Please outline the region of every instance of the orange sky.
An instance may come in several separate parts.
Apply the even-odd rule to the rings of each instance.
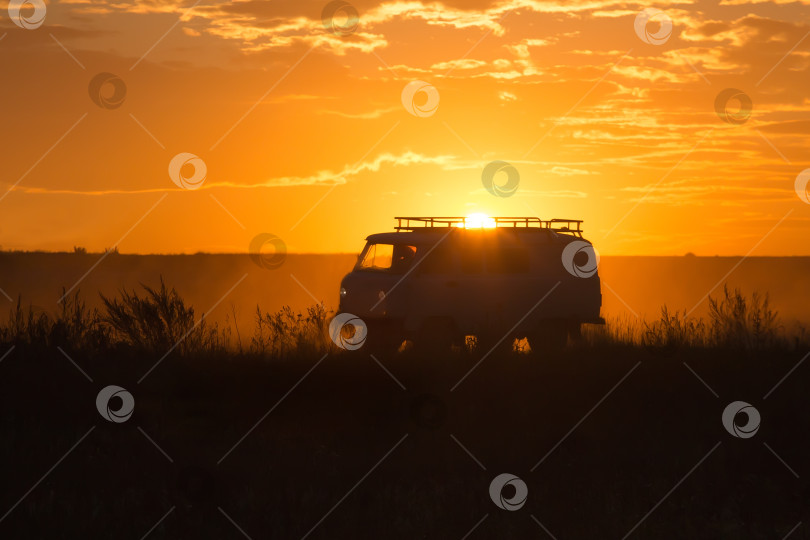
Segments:
[[[264,231],[282,237],[291,252],[358,252],[367,234],[391,229],[394,215],[531,215],[585,219],[586,234],[603,254],[810,255],[810,209],[793,188],[797,174],[810,166],[810,97],[807,84],[810,53],[810,2],[703,1],[658,5],[672,22],[671,35],[658,39],[659,24],[651,21],[639,37],[633,25],[640,11],[654,5],[595,0],[577,3],[539,0],[353,3],[360,17],[354,32],[328,32],[321,19],[326,2],[282,1],[199,2],[75,0],[21,8],[33,29],[16,26],[4,2],[0,18],[3,120],[0,189],[0,245],[4,249],[70,250],[76,244],[95,252],[118,243],[121,252],[247,251],[251,238]],[[521,176],[517,191],[507,198],[490,194],[481,183],[484,166],[495,159],[511,163]],[[195,154],[208,170],[199,190],[181,189],[169,178],[169,163],[179,153]],[[726,88],[740,89],[753,103],[750,119],[738,124],[723,121],[715,110],[715,98]],[[90,80],[103,71],[115,75],[127,88],[120,107],[104,109],[90,98]],[[403,107],[402,90],[415,79],[434,86],[439,107],[418,117]],[[119,98],[108,83],[94,97],[96,102]],[[731,100],[728,111],[734,114],[740,101]]]

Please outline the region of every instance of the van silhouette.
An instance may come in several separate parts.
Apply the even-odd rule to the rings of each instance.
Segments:
[[[528,338],[532,350],[563,347],[569,337],[578,338],[582,324],[605,324],[600,315],[601,295],[597,253],[582,235],[581,220],[560,219],[544,220],[534,217],[487,217],[487,227],[473,227],[465,217],[396,217],[395,232],[370,234],[353,270],[341,281],[339,313],[350,313],[363,320],[367,328],[366,346],[376,350],[397,350],[404,340],[412,340],[415,346],[444,347],[464,344],[466,336],[473,336],[481,347],[511,347],[515,338]]]

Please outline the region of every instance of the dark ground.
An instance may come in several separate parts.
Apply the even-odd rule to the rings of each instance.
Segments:
[[[92,382],[58,351],[17,348],[0,362],[0,416],[1,538],[303,538],[463,538],[560,538],[658,538],[761,538],[810,538],[810,396],[807,391],[810,363],[803,363],[765,397],[802,358],[805,352],[761,354],[686,350],[664,355],[633,347],[574,348],[556,356],[504,355],[487,357],[453,392],[449,391],[480,357],[461,354],[445,358],[426,358],[411,354],[379,359],[405,389],[366,353],[329,355],[308,374],[319,357],[264,361],[248,358],[185,358],[172,354],[138,384],[157,358],[135,358],[126,353],[110,358],[91,358],[67,351]],[[97,393],[108,384],[122,385],[135,397],[135,412],[127,422],[116,424],[104,420],[94,406]],[[734,400],[749,401],[762,415],[761,429],[750,439],[732,437],[720,423],[723,409]],[[489,497],[489,482],[504,471],[520,477],[528,486],[528,500],[519,511],[500,510]],[[262,418],[257,427],[218,464],[219,460]],[[684,361],[707,383],[711,391],[684,365]]]

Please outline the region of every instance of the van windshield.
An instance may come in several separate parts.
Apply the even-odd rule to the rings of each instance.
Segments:
[[[362,254],[358,269],[362,270],[371,271],[392,272],[396,273],[403,272],[409,267],[415,256],[416,252],[416,246],[400,244],[391,244],[377,243],[368,245]]]

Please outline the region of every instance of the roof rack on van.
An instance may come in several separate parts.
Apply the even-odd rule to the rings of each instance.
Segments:
[[[558,233],[569,234],[581,237],[583,232],[582,227],[583,220],[556,218],[549,220],[542,220],[536,217],[487,217],[487,227],[504,228],[508,227],[515,228],[526,228],[547,229]],[[411,231],[425,229],[458,227],[463,228],[475,228],[482,218],[454,217],[394,217],[397,221],[396,231]],[[472,223],[467,222],[472,219],[476,220]]]

